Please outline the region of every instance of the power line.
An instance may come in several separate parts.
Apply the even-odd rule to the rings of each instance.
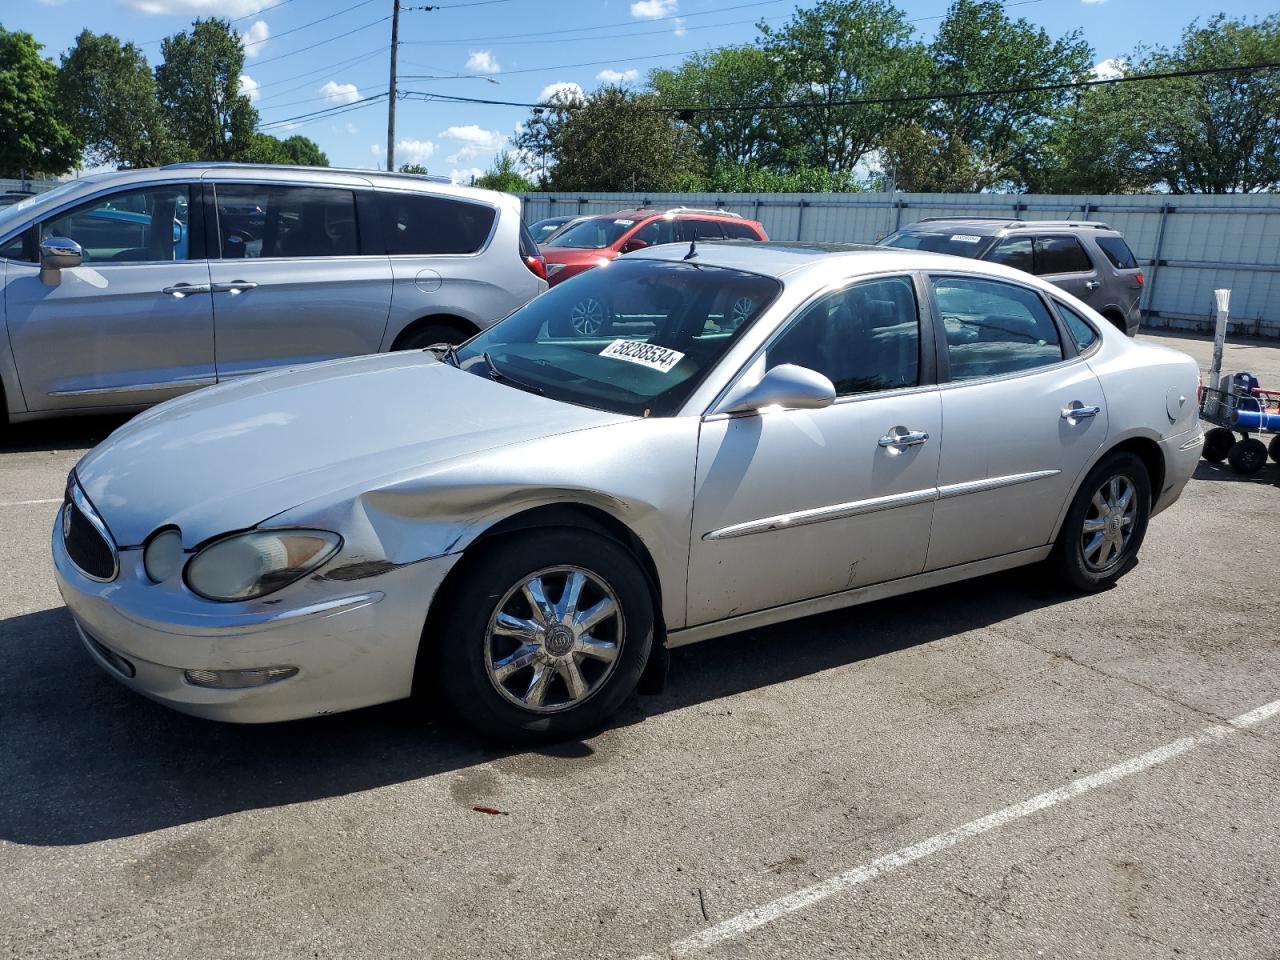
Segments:
[[[253,13],[247,14],[234,18],[229,18],[229,22],[233,23],[259,16],[265,13],[278,8],[294,1],[292,0],[278,0],[280,1],[263,8]]]
[[[309,77],[313,78],[371,58],[386,51],[388,47],[384,44],[366,52],[336,63],[326,65],[316,70],[290,76],[273,81],[264,82],[260,84],[260,89]],[[266,98],[263,102],[271,100],[311,85],[314,80],[310,80],[281,90]]]
[[[348,30],[344,32],[276,56],[255,61],[254,66],[255,68],[290,57],[295,56],[299,54],[336,41],[345,39],[356,33],[378,25],[391,19],[391,14]]]
[[[258,126],[260,130],[285,126],[303,121],[311,121],[319,119],[325,119],[368,107],[387,98],[387,93],[383,92],[351,103],[323,109],[291,117],[263,123]]]
[[[242,45],[246,48],[271,41],[277,40],[281,37],[297,32],[323,22],[331,20],[377,1],[378,0],[361,0],[354,4],[336,12],[309,22],[269,36],[261,40],[249,41],[242,41]]]

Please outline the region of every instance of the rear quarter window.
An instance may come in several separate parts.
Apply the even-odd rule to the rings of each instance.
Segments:
[[[759,240],[760,236],[754,228],[746,224],[726,222],[722,224],[722,228],[725,238],[736,239]]]
[[[432,195],[386,191],[378,191],[378,209],[387,250],[390,255],[427,255],[474,254],[483,248],[492,230],[497,211],[486,205]]]
[[[1116,269],[1136,269],[1138,265],[1134,255],[1123,238],[1116,236],[1103,236],[1096,239],[1097,244],[1107,258]]]

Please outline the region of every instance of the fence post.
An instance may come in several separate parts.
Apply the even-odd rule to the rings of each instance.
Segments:
[[[1155,251],[1152,261],[1150,274],[1146,279],[1144,286],[1145,306],[1140,306],[1140,312],[1150,313],[1154,299],[1154,292],[1157,270],[1161,261],[1168,214],[1176,211],[1176,207],[1168,204],[1162,204],[1160,210],[1160,220],[1158,226]]]
[[[802,199],[798,200],[798,210],[797,231],[796,240],[798,241],[802,239],[804,209],[808,206],[808,202]]]

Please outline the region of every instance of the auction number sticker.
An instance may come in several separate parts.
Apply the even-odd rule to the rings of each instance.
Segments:
[[[645,366],[666,373],[676,366],[686,355],[681,352],[647,342],[622,339],[616,339],[600,352],[600,356],[609,357]]]
[[[980,236],[972,235],[953,235],[949,238],[954,242],[967,243],[976,243],[980,242],[982,238]]]

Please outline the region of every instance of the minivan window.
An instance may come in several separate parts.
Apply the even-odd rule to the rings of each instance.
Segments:
[[[1056,325],[1042,299],[1032,290],[1008,283],[984,279],[941,276],[930,279],[945,332],[952,380],[967,380],[1016,372],[1059,362],[1064,358]]]
[[[1116,269],[1134,269],[1138,266],[1135,256],[1123,238],[1116,236],[1101,236],[1096,238],[1096,242],[1108,259]]]
[[[40,224],[40,240],[56,237],[67,237],[80,245],[84,263],[183,261],[190,257],[190,212],[188,185],[164,185],[110,194],[64,212]]]
[[[354,194],[351,190],[321,187],[226,183],[215,186],[221,259],[298,258],[353,256],[359,253]]]
[[[485,245],[493,227],[497,210],[487,205],[422,193],[378,191],[378,206],[387,253],[391,255],[459,255],[476,253]]]
[[[1036,237],[1035,244],[1035,274],[1040,275],[1050,275],[1091,271],[1093,266],[1085,250],[1077,238],[1073,236]]]

